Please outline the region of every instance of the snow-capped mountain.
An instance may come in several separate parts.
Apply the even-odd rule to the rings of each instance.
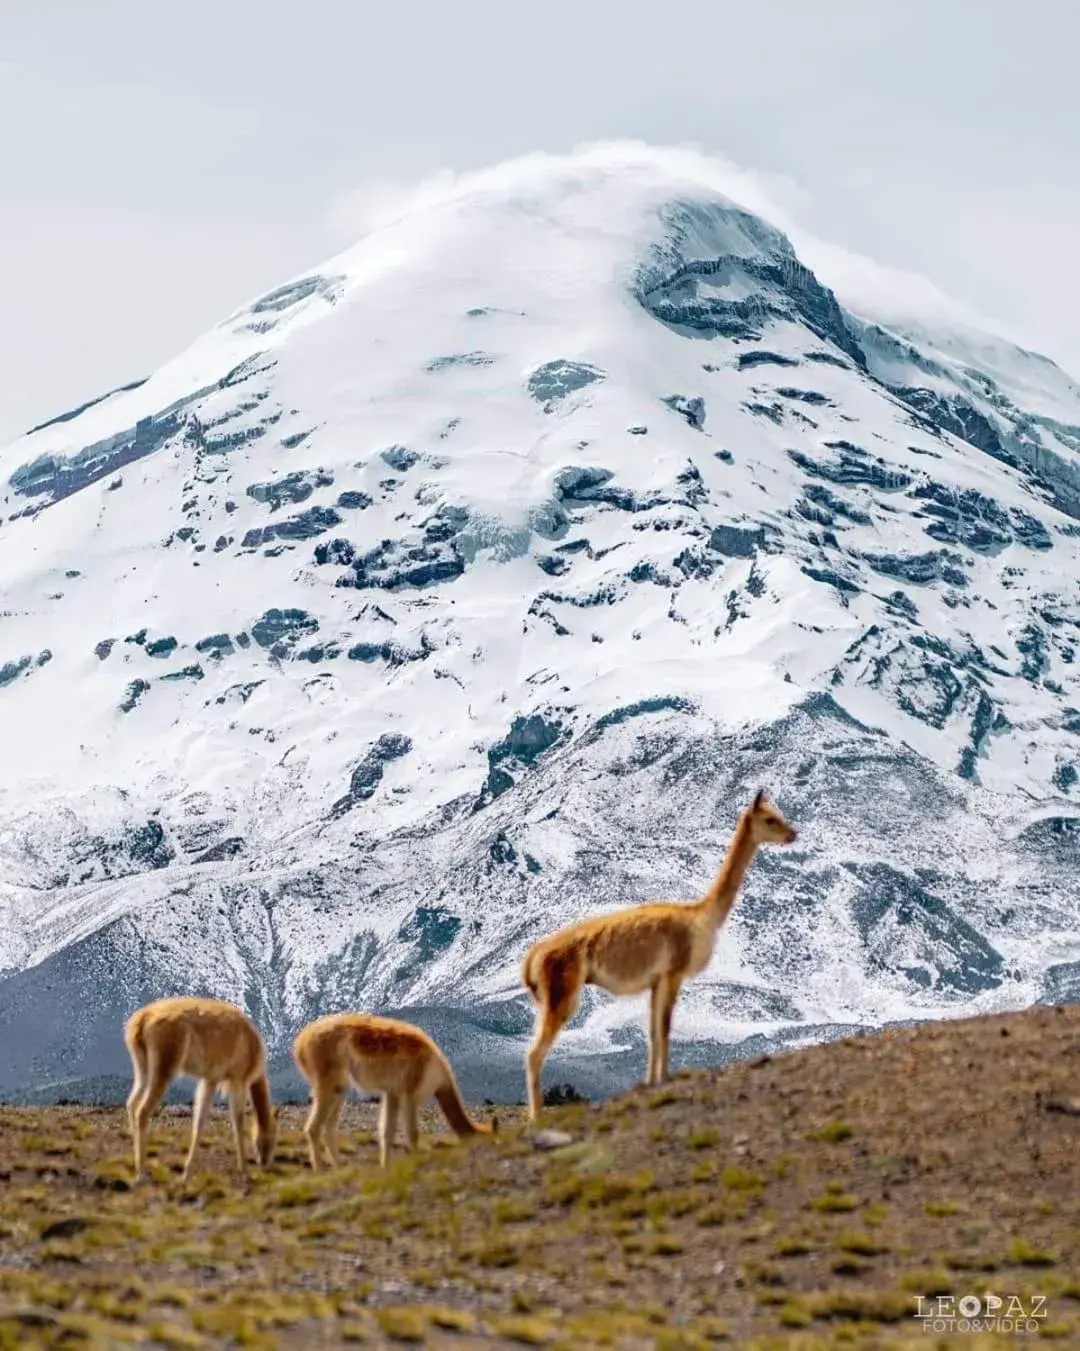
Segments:
[[[209,991],[244,1002],[265,1030],[285,1084],[289,1038],[307,1017],[344,1006],[404,1011],[440,1036],[469,1091],[521,1096],[520,1054],[532,1020],[517,977],[521,952],[539,934],[585,913],[654,897],[694,898],[719,866],[739,809],[763,785],[800,829],[798,849],[760,854],[709,971],[685,989],[674,1030],[683,1058],[718,1059],[736,1045],[822,1036],[841,1028],[1080,996],[1080,678],[1080,387],[1050,361],[952,320],[875,316],[801,261],[787,235],[725,194],[709,160],[609,145],[562,158],[534,157],[479,174],[366,236],[355,248],[245,306],[159,372],[38,427],[0,453],[0,1093],[87,1091],[128,1073],[118,1023],[137,1002],[166,992]],[[641,1003],[595,996],[552,1054],[549,1072],[593,1093],[639,1077]]]

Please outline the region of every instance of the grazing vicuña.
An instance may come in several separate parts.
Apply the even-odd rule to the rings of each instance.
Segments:
[[[272,1160],[277,1134],[276,1112],[272,1109],[263,1041],[256,1027],[240,1008],[225,1002],[203,998],[177,997],[154,1001],[134,1012],[124,1026],[124,1038],[132,1060],[135,1080],[127,1105],[134,1142],[136,1182],[145,1176],[147,1123],[174,1077],[183,1074],[197,1079],[190,1146],[183,1170],[184,1179],[188,1179],[199,1140],[208,1117],[216,1084],[228,1090],[238,1172],[246,1173],[243,1127],[246,1096],[250,1092],[254,1110],[253,1139],[259,1162],[265,1166]]]
[[[494,1131],[495,1127],[472,1122],[466,1111],[452,1069],[435,1042],[420,1029],[402,1021],[360,1013],[341,1013],[320,1018],[304,1027],[294,1042],[294,1058],[312,1089],[312,1106],[305,1128],[313,1170],[320,1169],[320,1148],[324,1146],[334,1166],[342,1163],[336,1140],[337,1124],[351,1083],[365,1092],[382,1094],[379,1136],[381,1165],[385,1168],[400,1117],[403,1121],[408,1150],[415,1150],[418,1138],[418,1107],[433,1095],[452,1130],[460,1137]]]
[[[537,1008],[536,1033],[526,1059],[530,1119],[536,1119],[542,1107],[540,1076],[543,1062],[557,1034],[577,1010],[582,986],[592,983],[618,996],[651,991],[647,1083],[662,1083],[668,1076],[668,1047],[672,1013],[682,983],[708,965],[718,931],[733,906],[740,884],[757,848],[764,843],[788,844],[795,840],[796,832],[760,790],[740,817],[722,868],[705,896],[696,903],[655,902],[590,918],[546,936],[530,948],[522,961],[522,978]]]

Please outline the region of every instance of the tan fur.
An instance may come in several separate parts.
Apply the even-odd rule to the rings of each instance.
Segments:
[[[797,834],[761,791],[741,815],[721,870],[706,895],[696,903],[662,902],[650,903],[590,918],[546,936],[531,947],[522,961],[521,976],[537,1009],[536,1032],[526,1058],[530,1120],[538,1117],[541,1107],[540,1075],[543,1062],[558,1032],[576,1012],[584,984],[594,984],[618,996],[651,991],[648,1065],[645,1083],[660,1084],[668,1078],[668,1046],[673,1009],[683,981],[703,970],[711,958],[716,936],[733,905],[745,873],[760,843],[791,844]]]
[[[451,1128],[459,1136],[488,1133],[497,1129],[472,1122],[467,1113],[450,1065],[434,1041],[419,1028],[397,1020],[360,1013],[342,1013],[321,1018],[304,1027],[294,1042],[294,1059],[312,1089],[312,1107],[305,1127],[312,1169],[320,1170],[320,1149],[324,1147],[335,1167],[342,1163],[335,1138],[341,1111],[350,1085],[382,1096],[379,1132],[381,1166],[386,1166],[400,1119],[403,1123],[408,1151],[416,1149],[418,1138],[418,1107],[423,1101],[434,1096]]]
[[[185,1074],[197,1079],[190,1146],[182,1173],[185,1180],[189,1177],[199,1139],[207,1123],[215,1085],[228,1090],[238,1171],[243,1175],[246,1171],[243,1130],[246,1095],[250,1092],[255,1115],[252,1134],[258,1160],[265,1166],[271,1161],[276,1144],[276,1113],[272,1111],[263,1040],[251,1020],[235,1005],[210,999],[178,997],[154,1001],[134,1012],[124,1026],[124,1039],[133,1063],[134,1083],[127,1105],[134,1144],[136,1182],[145,1176],[147,1123],[174,1077]]]

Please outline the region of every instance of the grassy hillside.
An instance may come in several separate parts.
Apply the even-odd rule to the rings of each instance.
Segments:
[[[199,1174],[185,1187],[177,1178],[189,1127],[188,1109],[172,1108],[154,1122],[154,1183],[132,1191],[127,1126],[114,1108],[0,1109],[0,1347],[143,1345],[186,1348],[235,1345],[295,1348],[347,1345],[622,1347],[669,1351],[729,1344],[752,1347],[1017,1345],[1012,1334],[924,1333],[915,1297],[951,1294],[1045,1299],[1038,1336],[1080,1346],[1080,1007],[1070,1006],[896,1031],[678,1077],[664,1090],[639,1090],[612,1101],[553,1109],[544,1123],[573,1137],[560,1148],[538,1150],[517,1114],[501,1110],[498,1137],[457,1145],[429,1115],[420,1155],[377,1171],[370,1104],[345,1109],[349,1166],[336,1175],[311,1175],[300,1131],[305,1109],[285,1108],[279,1159],[245,1187],[232,1180],[226,1113],[217,1108]]]

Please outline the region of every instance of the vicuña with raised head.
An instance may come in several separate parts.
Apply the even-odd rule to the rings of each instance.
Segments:
[[[593,917],[557,931],[536,942],[523,957],[521,976],[536,1006],[536,1032],[526,1057],[529,1116],[535,1120],[542,1107],[540,1078],[543,1062],[558,1033],[577,1010],[583,985],[592,983],[618,996],[651,991],[647,1084],[660,1084],[668,1077],[668,1046],[673,1009],[683,982],[709,964],[717,933],[733,906],[744,875],[758,847],[764,843],[788,844],[796,840],[796,832],[761,790],[741,815],[722,867],[707,893],[697,903],[653,902]]]
[[[472,1121],[465,1108],[452,1069],[436,1043],[422,1029],[398,1020],[362,1013],[339,1013],[318,1019],[303,1028],[294,1041],[294,1059],[312,1090],[312,1105],[305,1128],[312,1169],[320,1170],[320,1152],[324,1147],[334,1166],[342,1164],[335,1133],[350,1084],[382,1097],[379,1131],[380,1163],[385,1168],[400,1119],[403,1123],[407,1150],[416,1150],[419,1133],[418,1111],[420,1104],[433,1095],[452,1130],[460,1137],[490,1133],[497,1128]]]
[[[145,1176],[147,1126],[171,1081],[180,1074],[197,1078],[190,1145],[182,1175],[187,1179],[210,1112],[215,1085],[228,1090],[238,1172],[246,1174],[244,1123],[246,1097],[250,1092],[255,1118],[252,1135],[258,1160],[264,1167],[271,1162],[277,1139],[277,1116],[271,1104],[264,1043],[256,1027],[241,1009],[229,1003],[205,998],[175,997],[150,1002],[131,1015],[124,1026],[124,1039],[132,1060],[135,1080],[127,1105],[134,1144],[136,1182]]]

